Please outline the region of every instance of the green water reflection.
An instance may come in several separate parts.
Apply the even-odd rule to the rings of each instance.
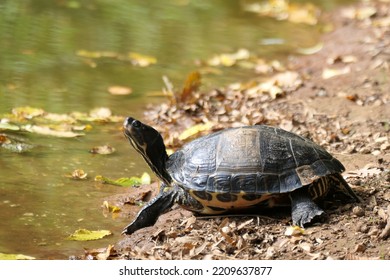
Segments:
[[[148,97],[147,93],[160,90],[163,85],[161,78],[164,74],[179,87],[188,72],[197,69],[194,60],[205,60],[218,53],[235,51],[239,48],[246,48],[258,55],[267,58],[284,58],[298,47],[309,47],[315,45],[319,37],[319,27],[288,23],[260,17],[242,10],[242,1],[201,1],[179,0],[162,1],[122,0],[113,1],[103,0],[1,0],[0,8],[0,114],[9,113],[14,107],[25,106],[39,107],[49,112],[64,113],[75,111],[87,112],[96,107],[109,107],[115,114],[142,116],[145,104],[160,102],[164,99]],[[140,174],[148,169],[137,154],[132,151],[119,130],[120,124],[107,125],[96,125],[86,136],[75,139],[62,139],[18,133],[37,146],[33,151],[25,154],[17,154],[0,150],[0,253],[20,253],[42,258],[65,258],[80,251],[84,247],[93,248],[115,242],[121,229],[129,221],[117,220],[102,215],[101,204],[103,198],[119,191],[117,187],[101,185],[92,181],[95,175],[104,175],[114,178]],[[94,65],[90,59],[76,55],[79,50],[96,51],[107,51],[123,54],[136,52],[157,58],[158,64],[143,68],[115,59],[98,59]],[[203,80],[205,89],[253,77],[253,73],[249,70],[231,68],[223,70],[223,75],[206,75]],[[100,241],[81,243],[63,240],[66,236],[78,228],[99,229],[111,229],[116,235]],[[87,153],[92,146],[110,144],[118,150],[115,154],[108,156],[98,156]],[[133,93],[127,96],[113,96],[108,93],[107,88],[114,85],[132,87]],[[78,168],[84,169],[91,179],[87,181],[75,181],[63,176]],[[312,1],[327,9],[352,1]],[[270,38],[282,39],[283,45],[262,46],[259,41]]]

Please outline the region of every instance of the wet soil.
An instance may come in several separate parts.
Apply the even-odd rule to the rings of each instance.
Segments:
[[[144,117],[162,133],[169,147],[175,148],[182,144],[177,135],[186,128],[201,123],[213,123],[211,131],[233,126],[261,123],[278,126],[310,138],[315,142],[323,146],[345,165],[346,171],[343,175],[361,199],[362,203],[348,204],[330,202],[324,206],[329,218],[323,223],[317,223],[303,230],[291,227],[290,209],[280,209],[267,212],[210,217],[198,216],[177,206],[161,216],[154,226],[142,229],[129,236],[122,236],[114,246],[107,248],[106,258],[115,259],[390,259],[390,146],[389,142],[390,114],[390,4],[385,2],[368,2],[351,7],[347,7],[323,16],[324,20],[333,23],[333,31],[323,35],[323,47],[312,55],[290,57],[285,70],[280,73],[293,73],[293,82],[283,88],[283,92],[274,97],[270,94],[253,94],[253,81],[239,88],[232,86],[198,94],[195,99],[203,101],[153,106]],[[121,206],[124,217],[140,208],[131,203],[138,199],[147,200],[156,194],[157,184],[129,190],[124,194],[109,198],[110,202]],[[96,258],[93,251],[85,253],[87,258]]]

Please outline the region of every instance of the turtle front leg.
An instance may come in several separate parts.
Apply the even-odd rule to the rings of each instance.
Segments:
[[[130,235],[131,234],[139,229],[149,226],[152,226],[157,221],[158,217],[172,207],[175,202],[177,192],[173,189],[166,192],[161,192],[146,205],[142,208],[134,220],[134,221],[129,224],[122,232],[122,234],[126,234]]]
[[[311,223],[318,219],[320,220],[326,218],[326,213],[318,206],[314,203],[311,197],[306,188],[301,188],[292,192],[290,195],[292,211],[292,219],[293,225],[297,225],[303,228],[307,224]]]

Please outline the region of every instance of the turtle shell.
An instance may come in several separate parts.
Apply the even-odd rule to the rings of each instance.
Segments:
[[[236,204],[237,197],[245,197],[244,201],[256,200],[257,203],[277,194],[285,194],[312,183],[318,179],[331,174],[344,172],[344,166],[324,149],[318,145],[307,139],[279,128],[258,125],[252,126],[226,129],[197,139],[185,145],[169,157],[166,168],[176,184],[195,195],[198,200],[216,201],[213,196],[217,196],[218,201],[230,201]]]

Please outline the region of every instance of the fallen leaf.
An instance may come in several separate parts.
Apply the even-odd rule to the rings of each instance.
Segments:
[[[101,239],[104,237],[113,234],[108,230],[102,230],[92,231],[85,229],[79,229],[74,232],[74,233],[67,237],[68,240],[83,241],[87,241]]]
[[[120,86],[111,86],[108,88],[108,92],[113,95],[128,95],[132,93],[132,89],[130,87]]]
[[[237,52],[233,53],[223,53],[215,56],[207,61],[207,64],[211,66],[221,66],[230,67],[236,64],[237,61],[242,60],[248,59],[250,56],[250,52],[246,49],[239,49]]]
[[[347,67],[334,69],[332,68],[325,68],[322,73],[322,78],[325,79],[329,79],[336,76],[347,74],[351,72],[351,68],[349,66],[345,66]]]
[[[92,51],[82,50],[78,50],[76,53],[76,55],[81,57],[88,58],[96,59],[99,58],[118,58],[120,55],[118,53],[110,51]]]
[[[138,66],[142,67],[146,67],[152,64],[156,64],[157,63],[157,59],[151,56],[149,56],[133,52],[129,52],[128,56],[132,64]]]
[[[149,184],[151,183],[151,179],[149,174],[145,172],[141,177],[135,177],[135,176],[128,178],[130,177],[125,177],[114,180],[103,176],[99,175],[95,177],[95,181],[99,181],[103,183],[109,184],[126,187],[137,186],[145,184]]]
[[[106,155],[111,154],[115,152],[115,148],[112,147],[108,145],[105,145],[101,146],[97,146],[92,148],[89,152],[93,154],[99,154]]]
[[[320,11],[317,7],[309,3],[305,4],[299,4],[291,3],[287,0],[269,0],[260,3],[256,2],[244,5],[244,10],[251,12],[256,13],[262,16],[266,16],[274,18],[278,20],[286,20],[295,23],[302,23],[306,24],[313,25],[317,24]]]
[[[302,228],[298,226],[289,226],[288,228],[287,226],[285,233],[283,233],[287,236],[296,236],[301,235],[305,233],[305,230]]]
[[[390,16],[386,17],[385,17],[378,19],[374,20],[373,22],[373,26],[380,27],[390,27]]]
[[[19,107],[12,109],[12,114],[13,114],[17,117],[25,119],[31,119],[38,116],[42,116],[45,112],[43,109],[26,106],[27,107]]]
[[[0,253],[0,260],[33,260],[36,258],[34,257],[33,257],[21,254],[10,254]]]
[[[101,108],[96,108],[91,110],[89,114],[89,116],[97,120],[102,120],[110,118],[112,115],[112,113],[110,109],[105,107],[99,107]]]
[[[199,72],[195,71],[188,75],[186,80],[182,91],[178,99],[179,102],[181,102],[193,103],[193,99],[189,102],[188,102],[189,96],[190,98],[192,94],[198,90],[201,84],[201,77]]]
[[[77,169],[73,171],[70,176],[66,176],[69,177],[73,179],[79,180],[83,180],[87,179],[87,175],[89,175],[83,170],[81,169]]]
[[[97,254],[96,257],[97,260],[107,260],[111,255],[113,251],[114,245],[108,245],[108,247],[104,251]]]
[[[371,177],[379,174],[383,172],[381,168],[376,167],[372,164],[368,164],[362,168],[357,170],[351,171],[346,172],[344,176],[345,178],[354,177]]]
[[[116,213],[121,211],[121,208],[117,206],[111,205],[109,205],[108,201],[104,201],[102,207],[103,205],[103,208],[107,210],[111,213]]]
[[[1,122],[0,120],[0,130],[6,130],[15,131],[19,131],[20,129],[20,127],[16,125],[12,124],[8,122]]]
[[[297,51],[300,54],[306,55],[310,55],[314,54],[318,52],[322,49],[324,45],[323,42],[319,42],[319,43],[312,47],[306,48],[298,48]]]
[[[210,130],[213,126],[214,125],[210,122],[209,122],[202,124],[198,124],[191,127],[187,129],[180,134],[178,138],[180,140],[185,140],[191,137],[196,135],[201,132]]]
[[[85,135],[86,134],[80,133],[76,133],[72,131],[69,131],[55,130],[47,126],[30,125],[26,125],[22,127],[22,128],[27,131],[33,133],[49,136],[59,137],[62,138],[70,138],[77,137]]]

